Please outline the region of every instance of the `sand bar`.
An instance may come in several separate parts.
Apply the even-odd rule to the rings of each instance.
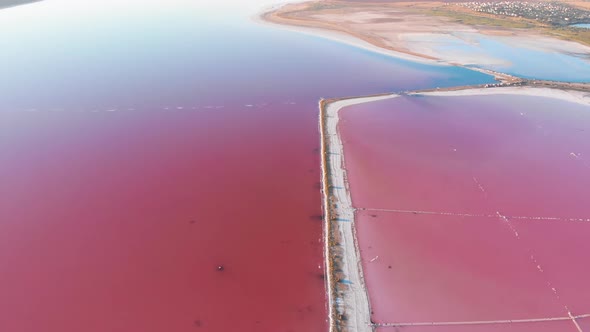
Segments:
[[[438,96],[446,97],[461,96],[495,95],[523,95],[541,97],[553,98],[575,103],[590,105],[590,95],[588,92],[568,90],[545,88],[521,87],[503,87],[501,88],[480,88],[444,91],[444,90],[428,92],[408,93],[411,95]]]
[[[409,61],[434,65],[449,65],[445,62],[431,57],[411,53],[402,49],[387,48],[377,44],[377,45],[355,35],[339,29],[332,28],[332,29],[317,25],[299,21],[291,20],[287,20],[275,14],[280,11],[280,7],[273,10],[265,10],[252,19],[259,24],[270,24],[275,28],[280,28],[289,31],[297,32],[338,42],[377,53]]]
[[[480,39],[484,38],[505,44],[540,52],[576,55],[581,59],[590,54],[590,47],[574,42],[545,36],[533,30],[494,26],[462,24],[447,17],[429,14],[434,8],[444,8],[444,3],[440,2],[422,3],[418,2],[396,3],[370,3],[335,1],[290,4],[262,14],[261,20],[289,27],[298,31],[312,34],[403,59],[434,64],[443,64],[467,66],[471,65],[491,67],[500,66],[509,66],[512,58],[499,54],[492,55],[487,48],[480,45]]]
[[[330,327],[330,331],[372,331],[370,312],[370,304],[364,283],[360,255],[356,241],[354,221],[354,211],[346,177],[343,153],[343,144],[337,129],[339,119],[338,112],[344,107],[357,104],[393,98],[398,95],[383,95],[368,97],[320,102],[320,127],[322,147],[322,176],[325,223],[325,251],[327,271]]]

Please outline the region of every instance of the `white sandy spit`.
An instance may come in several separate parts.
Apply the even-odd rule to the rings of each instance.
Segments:
[[[340,315],[346,314],[347,319],[339,324],[346,324],[347,330],[363,332],[369,332],[373,330],[371,323],[370,304],[367,291],[365,286],[360,253],[356,237],[353,205],[348,185],[344,163],[343,144],[338,132],[339,112],[343,107],[396,97],[398,95],[386,95],[340,100],[326,105],[324,117],[324,121],[320,121],[322,140],[322,154],[327,157],[322,158],[323,183],[324,187],[323,194],[324,210],[328,218],[327,223],[333,223],[330,232],[325,231],[325,256],[329,258],[331,250],[336,249],[330,247],[330,236],[337,233],[340,240],[338,247],[342,251],[342,270],[343,278],[347,281],[346,285],[334,285],[331,277],[329,279],[328,292],[330,319],[334,317],[334,310]],[[342,297],[334,298],[334,290],[338,287],[347,287]],[[328,263],[327,275],[332,276],[334,272]],[[335,322],[331,321],[331,331],[334,331]],[[334,209],[331,213],[327,213],[330,209],[330,201]],[[333,185],[328,189],[328,183]]]
[[[410,95],[439,96],[451,97],[454,96],[467,96],[490,95],[523,95],[559,99],[565,101],[587,105],[590,105],[590,93],[579,91],[546,88],[524,87],[504,87],[502,88],[483,88],[448,91],[440,91],[421,93],[410,93]]]
[[[511,62],[507,59],[501,59],[489,55],[487,51],[479,46],[478,38],[484,36],[478,32],[464,33],[434,33],[420,32],[418,33],[400,33],[398,38],[413,52],[440,59],[441,62],[456,63],[465,66],[469,65],[492,66],[510,66]],[[519,37],[509,37],[515,39],[519,39]]]
[[[389,50],[376,46],[363,40],[352,36],[347,33],[323,29],[290,25],[274,23],[266,21],[261,18],[261,15],[267,11],[264,11],[252,18],[254,22],[264,25],[272,26],[274,28],[279,28],[288,31],[306,34],[310,36],[322,38],[337,42],[376,53],[386,55],[395,58],[420,63],[433,65],[448,66],[449,64],[443,61],[430,59],[412,55],[406,53]]]

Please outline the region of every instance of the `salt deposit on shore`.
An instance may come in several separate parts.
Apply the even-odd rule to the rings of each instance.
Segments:
[[[366,288],[364,282],[359,249],[356,239],[354,217],[354,211],[346,177],[343,149],[343,144],[338,131],[339,112],[342,108],[357,104],[393,98],[398,95],[383,95],[334,101],[320,104],[320,127],[322,146],[323,195],[325,220],[325,251],[328,281],[329,312],[331,331],[336,331],[338,326],[350,331],[372,332],[370,305]],[[336,272],[335,264],[341,272]]]
[[[553,98],[576,103],[590,105],[590,96],[587,92],[568,90],[544,88],[520,87],[504,87],[502,88],[479,88],[458,90],[446,91],[442,90],[438,91],[422,93],[410,93],[410,95],[439,96],[447,97],[458,96],[496,95],[523,95],[540,97]]]

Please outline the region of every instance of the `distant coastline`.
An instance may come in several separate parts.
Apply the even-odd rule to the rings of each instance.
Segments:
[[[284,21],[276,17],[273,11],[266,11],[253,18],[258,23],[271,25],[275,28],[279,28],[315,36],[360,48],[376,53],[410,61],[427,64],[445,66],[450,65],[434,58],[430,58],[393,49],[380,47],[363,39],[358,38],[341,30],[332,29],[304,24],[292,24],[295,22]]]
[[[461,25],[439,17],[424,14],[424,8],[421,8],[419,13],[408,7],[408,3],[398,4],[364,3],[334,1],[317,2],[291,3],[265,11],[259,15],[258,20],[284,28],[314,35],[401,59],[434,65],[446,65],[462,67],[487,74],[494,77],[498,83],[474,88],[517,86],[523,85],[550,88],[584,91],[590,92],[590,83],[564,81],[557,79],[528,79],[496,70],[482,68],[502,60],[475,56],[466,52],[457,51],[447,56],[439,55],[433,46],[444,42],[444,40],[431,40],[429,36],[441,36],[454,34],[456,31],[508,38],[514,43],[530,43],[530,48],[547,47],[548,41],[556,42],[553,48],[545,51],[566,54],[587,54],[590,58],[590,47],[575,42],[547,37],[537,40],[533,32],[505,27],[488,27]],[[400,7],[401,11],[394,11],[391,17],[377,17],[376,13],[390,7],[392,9]],[[405,38],[424,38],[419,48]],[[451,87],[450,90],[462,89],[466,87]],[[338,20],[345,19],[346,23],[339,24]],[[387,32],[386,27],[396,31]],[[394,25],[374,25],[382,23]],[[424,3],[416,3],[417,7]]]
[[[503,42],[509,47],[521,47],[525,50],[557,54],[588,63],[589,67],[590,47],[576,42],[555,38],[535,29],[524,29],[519,26],[499,26],[494,21],[488,25],[471,22],[458,22],[433,11],[432,3],[416,3],[412,6],[405,3],[365,3],[328,0],[321,2],[292,3],[277,7],[260,14],[261,21],[278,25],[285,28],[311,34],[402,59],[427,64],[460,66],[488,73],[503,82],[515,82],[514,77],[521,75],[529,77],[526,72],[508,75],[501,69],[511,65],[512,58],[500,54],[487,53],[488,49],[479,47],[479,38]],[[536,77],[547,80],[567,80],[568,74],[564,74],[559,77]],[[579,75],[573,81],[581,82],[586,81]]]
[[[408,51],[402,48],[388,47],[376,39],[371,38],[367,38],[361,34],[342,28],[335,24],[317,21],[313,21],[302,18],[289,17],[289,12],[294,11],[304,10],[309,3],[291,3],[268,11],[262,12],[259,16],[261,21],[288,28],[288,29],[310,34],[351,45],[378,53],[384,54],[407,60],[423,63],[445,65],[446,63],[435,58]]]

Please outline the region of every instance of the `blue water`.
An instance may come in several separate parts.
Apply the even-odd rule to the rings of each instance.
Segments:
[[[381,55],[339,43],[254,23],[245,15],[210,8],[206,5],[184,0],[168,1],[164,3],[128,1],[122,4],[112,1],[82,4],[61,0],[53,0],[6,10],[0,13],[0,38],[1,42],[0,109],[25,108],[152,107],[167,105],[258,102],[267,102],[279,99],[305,97],[315,101],[320,97],[358,95],[421,88],[491,82],[491,77],[464,69],[418,64]]]
[[[485,37],[481,35],[471,36],[476,42],[466,42],[460,39],[454,39],[441,45],[436,49],[447,52],[460,52],[464,54],[470,54],[483,57],[490,57],[508,63],[504,65],[482,65],[481,67],[507,73],[525,78],[577,82],[590,82],[590,59],[586,56],[578,54],[567,54],[537,49],[526,45],[510,45],[492,37]]]
[[[318,113],[318,102],[321,97],[351,96],[422,88],[492,82],[492,77],[461,68],[431,66],[403,61],[323,39],[252,23],[242,0],[105,0],[97,1],[50,0],[0,11],[0,239],[14,239],[0,242],[0,313],[0,331],[36,332],[113,331],[230,331],[327,331],[326,297],[323,270]]]
[[[479,41],[481,46],[492,56],[503,57],[513,63],[509,66],[498,66],[494,68],[499,71],[506,72],[527,78],[531,78],[577,82],[586,82],[590,81],[590,63],[588,59],[584,59],[577,56],[558,53],[553,53],[522,47],[514,47],[491,39],[483,38]]]
[[[325,297],[322,270],[321,223],[310,226],[310,216],[321,216],[319,157],[318,99],[437,87],[493,82],[492,77],[462,68],[416,64],[318,38],[252,23],[248,0],[111,0],[93,1],[49,0],[0,11],[0,211],[2,232],[7,255],[0,255],[0,267],[12,273],[0,287],[0,308],[7,318],[0,320],[0,331],[166,331],[194,331],[203,326],[210,331],[277,331],[325,331]],[[195,213],[199,217],[190,233],[184,228]],[[199,283],[199,279],[213,273],[217,282]],[[130,274],[121,275],[117,262],[125,262]],[[198,227],[202,222],[218,225],[213,231]],[[215,268],[220,262],[229,264],[223,275]],[[78,238],[74,230],[84,230],[84,238]],[[120,234],[118,226],[131,232]],[[49,250],[30,251],[35,246]]]
[[[583,28],[590,29],[590,24],[573,24],[575,25],[571,25],[571,27]]]

